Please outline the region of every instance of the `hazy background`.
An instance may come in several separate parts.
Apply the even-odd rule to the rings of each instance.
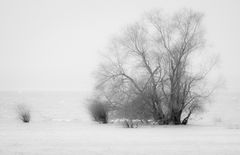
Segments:
[[[204,24],[207,30],[206,35],[208,42],[206,52],[210,51],[214,53],[219,53],[221,58],[220,63],[217,67],[213,75],[219,75],[225,78],[225,91],[234,92],[240,90],[240,72],[239,68],[240,62],[240,29],[240,1],[236,0],[203,0],[199,1],[189,0],[108,0],[43,0],[39,1],[27,0],[0,0],[0,90],[12,90],[16,91],[29,90],[57,90],[80,91],[90,91],[94,82],[92,74],[98,63],[99,56],[99,52],[104,50],[112,36],[122,28],[128,24],[133,22],[140,18],[143,13],[153,9],[162,9],[170,13],[181,8],[191,8],[194,10],[205,13]]]

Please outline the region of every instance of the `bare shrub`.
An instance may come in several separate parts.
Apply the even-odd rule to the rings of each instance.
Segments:
[[[138,128],[138,124],[139,126],[138,122],[131,120],[124,120],[123,125],[125,128]]]
[[[95,100],[96,101],[92,101],[89,106],[88,108],[90,113],[90,114],[94,120],[95,121],[100,123],[104,123],[104,124],[108,123],[108,109],[106,105],[104,103],[100,102],[99,102]]]
[[[28,106],[21,104],[23,105],[18,105],[17,107],[17,111],[19,119],[23,121],[25,123],[29,123],[31,119],[31,116],[29,108],[26,107]]]

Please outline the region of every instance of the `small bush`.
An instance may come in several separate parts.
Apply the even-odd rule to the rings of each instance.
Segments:
[[[31,119],[31,117],[30,110],[24,105],[18,105],[17,110],[19,119],[23,121],[25,123],[29,123]]]
[[[125,128],[137,128],[138,126],[138,122],[135,122],[131,120],[124,120],[123,125]]]
[[[102,103],[97,101],[93,101],[90,105],[89,108],[90,115],[93,117],[94,121],[101,123],[105,123],[104,124],[108,123],[108,109],[106,105]]]

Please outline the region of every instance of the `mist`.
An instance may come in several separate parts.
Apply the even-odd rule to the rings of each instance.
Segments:
[[[97,66],[101,54],[106,48],[107,44],[115,33],[122,30],[124,26],[137,20],[144,13],[153,9],[161,8],[167,12],[171,12],[183,7],[193,9],[205,13],[204,23],[207,31],[206,36],[208,43],[205,52],[209,52],[220,54],[220,61],[213,77],[213,81],[220,76],[224,78],[226,89],[230,91],[238,91],[240,88],[239,78],[240,74],[239,70],[232,70],[239,65],[238,59],[240,47],[238,47],[240,19],[238,18],[239,8],[238,1],[217,1],[217,5],[215,1],[153,1],[113,1],[107,0],[99,2],[99,1],[90,0],[90,1],[57,1],[0,1],[0,18],[1,22],[0,29],[0,90],[7,90],[17,91],[26,90],[57,90],[80,91],[90,91],[94,85],[94,81],[92,75]]]

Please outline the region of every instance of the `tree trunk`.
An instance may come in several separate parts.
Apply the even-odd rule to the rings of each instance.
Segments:
[[[155,120],[157,122],[162,120],[163,118],[163,116],[158,112],[154,112],[153,115],[154,122]]]
[[[181,124],[181,117],[182,111],[177,112],[173,111],[172,110],[171,116],[169,122],[170,124],[174,124],[177,125]]]
[[[158,104],[161,104],[157,101],[152,100],[154,101],[152,101],[153,111],[153,118],[155,122],[158,122],[158,124],[164,124],[162,123],[164,120],[164,116],[163,111],[160,105]]]
[[[188,116],[184,118],[182,122],[183,125],[186,125],[188,122],[188,120],[192,112],[191,110],[188,115],[186,115]]]

